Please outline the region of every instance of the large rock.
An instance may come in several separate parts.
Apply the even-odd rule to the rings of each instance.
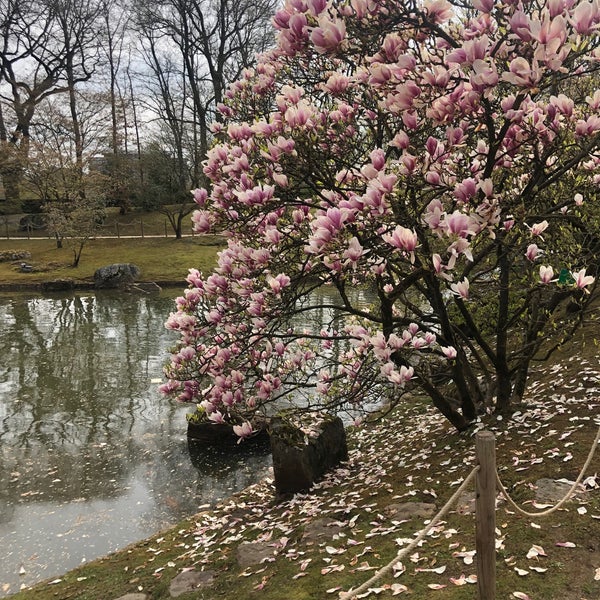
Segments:
[[[133,284],[135,280],[140,274],[140,270],[136,265],[129,263],[118,263],[99,268],[94,274],[94,279],[95,287],[101,289],[107,289],[128,287]]]
[[[345,430],[341,418],[328,415],[309,416],[312,422],[296,423],[291,415],[281,414],[272,418],[270,426],[270,437],[273,462],[275,489],[280,496],[307,490],[326,472],[348,458]]]
[[[175,598],[183,594],[196,591],[200,588],[212,586],[215,580],[215,572],[211,570],[203,571],[189,570],[191,571],[185,571],[177,575],[171,582],[169,590],[170,597]]]

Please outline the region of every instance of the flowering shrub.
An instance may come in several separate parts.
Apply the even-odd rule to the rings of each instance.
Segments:
[[[594,287],[600,245],[592,212],[600,178],[600,89],[596,89],[599,49],[600,2],[569,0],[533,2],[481,0],[453,4],[445,0],[288,0],[273,19],[278,32],[276,47],[229,89],[204,170],[211,188],[193,191],[198,208],[193,217],[196,232],[224,231],[229,239],[212,274],[190,270],[188,287],[166,325],[182,335],[166,371],[168,381],[161,390],[184,401],[200,403],[210,420],[234,422],[240,435],[251,435],[250,415],[289,393],[308,406],[362,405],[372,397],[396,401],[407,391],[422,390],[459,430],[465,428],[480,410],[506,410],[524,394],[530,361],[545,357],[577,327]],[[293,325],[290,317],[324,309],[310,292],[323,284],[338,290],[337,310],[345,318],[324,324],[321,332]],[[373,291],[373,306],[355,304],[349,290],[361,286]],[[565,317],[566,302],[577,303],[577,317]],[[564,269],[571,274],[567,283],[557,280]]]

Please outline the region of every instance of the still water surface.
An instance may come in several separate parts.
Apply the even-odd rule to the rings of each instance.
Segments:
[[[190,454],[185,435],[185,413],[191,409],[165,400],[157,393],[155,379],[160,377],[168,348],[176,338],[162,326],[173,306],[172,298],[180,289],[169,295],[141,297],[115,293],[38,296],[0,293],[0,597],[16,592],[21,586],[54,577],[78,565],[143,538],[198,511],[200,506],[221,499],[263,477],[270,465],[270,456],[263,454],[243,458]]]

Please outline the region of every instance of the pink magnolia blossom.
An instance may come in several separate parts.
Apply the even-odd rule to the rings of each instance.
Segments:
[[[441,346],[440,348],[442,352],[449,360],[453,360],[457,357],[457,353],[456,349],[452,346]]]
[[[247,420],[240,425],[234,425],[233,428],[234,433],[239,437],[238,443],[244,439],[250,437],[254,432],[251,424]]]
[[[411,253],[417,248],[418,242],[418,237],[415,231],[398,225],[391,234],[384,234],[383,239],[389,244],[405,251]]]
[[[356,264],[359,259],[363,256],[364,250],[359,241],[355,236],[350,241],[348,247],[343,254],[343,258],[347,259],[351,264]]]
[[[534,261],[543,253],[543,251],[539,249],[537,245],[535,244],[530,244],[527,248],[525,255],[529,261],[533,262]]]
[[[531,65],[524,57],[517,57],[510,62],[509,71],[505,71],[502,75],[503,80],[519,87],[528,88],[535,88],[539,82],[541,76],[541,72],[536,60]]]
[[[464,300],[469,299],[469,282],[467,278],[464,278],[463,280],[457,283],[451,284],[450,288],[451,288],[452,293]]]
[[[324,53],[332,52],[338,49],[342,44],[346,37],[346,29],[344,21],[338,20],[331,20],[328,18],[319,18],[319,26],[313,29],[310,38],[317,52]]]
[[[584,289],[588,286],[594,283],[595,277],[586,274],[586,269],[584,268],[577,272],[571,272],[575,282],[576,287],[580,289]]]
[[[212,422],[217,424],[221,424],[225,423],[225,420],[223,415],[219,410],[212,412],[208,415],[208,419]]]
[[[541,283],[546,284],[550,283],[553,279],[554,275],[554,271],[551,266],[547,266],[541,265],[539,271],[540,279]]]
[[[543,220],[542,222],[536,223],[534,225],[530,226],[526,224],[530,231],[532,236],[537,236],[542,237],[541,234],[548,228],[549,224],[547,220]]]
[[[481,12],[485,13],[489,13],[493,10],[495,0],[473,0],[472,4],[475,9]]]
[[[572,14],[572,22],[575,29],[579,34],[589,34],[595,31],[600,21],[600,8],[597,2],[584,0],[578,3]]]

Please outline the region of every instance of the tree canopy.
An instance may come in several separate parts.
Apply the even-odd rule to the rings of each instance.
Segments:
[[[196,232],[224,231],[229,239],[212,274],[189,270],[188,286],[166,326],[181,333],[161,391],[185,401],[198,403],[209,421],[234,423],[240,436],[250,435],[253,413],[290,394],[305,407],[364,406],[371,398],[394,402],[424,392],[459,431],[485,411],[507,412],[523,398],[532,361],[546,359],[581,324],[596,283],[599,243],[595,203],[600,175],[600,92],[598,80],[600,5],[596,1],[554,0],[535,2],[480,0],[449,2],[445,0],[287,0],[274,17],[278,43],[227,90],[220,108],[222,121],[212,127],[217,140],[203,168],[211,186],[193,192],[199,208],[192,216]],[[337,300],[328,304],[341,317],[312,332],[302,325],[303,316],[324,308],[312,291],[322,285],[336,290]],[[373,304],[354,302],[353,288],[369,290]]]

